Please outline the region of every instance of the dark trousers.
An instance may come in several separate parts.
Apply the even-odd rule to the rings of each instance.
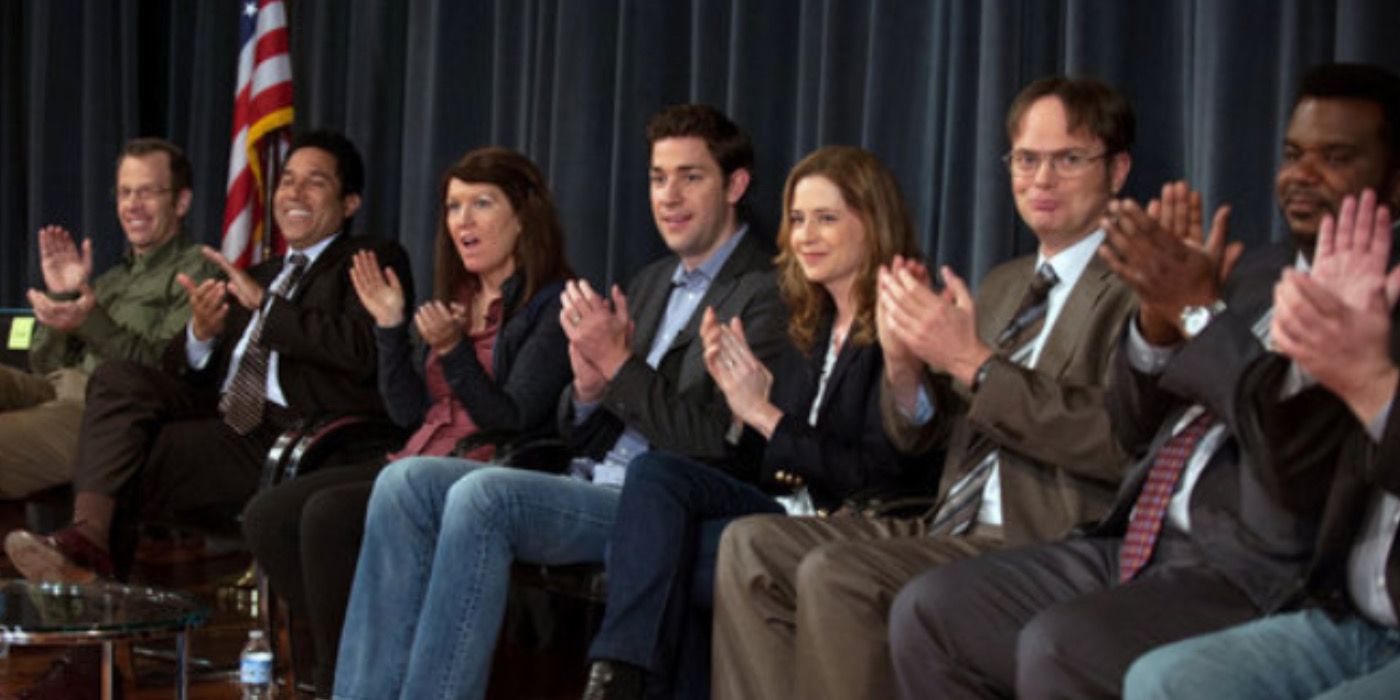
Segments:
[[[1189,537],[1165,530],[1152,561],[1131,583],[1117,584],[1119,538],[1079,539],[994,553],[933,569],[910,582],[897,596],[890,615],[892,651],[900,698],[1119,698],[1126,669],[1138,656],[1157,646],[1241,623],[1261,614],[1244,592],[1203,563]]]
[[[139,521],[174,521],[217,530],[236,531],[236,516],[258,486],[263,459],[283,426],[266,421],[247,436],[237,435],[219,417],[215,392],[200,393],[162,370],[124,361],[111,361],[99,367],[90,378],[73,476],[75,491],[110,495],[118,501],[112,526],[112,554],[119,576],[128,571],[134,550],[136,525]]]
[[[621,494],[606,557],[609,592],[604,620],[590,650],[590,656],[628,662],[648,669],[647,694],[653,697],[709,697],[709,633],[718,542],[723,526],[732,518],[755,513],[782,513],[778,503],[751,484],[736,479],[712,467],[671,454],[649,451],[629,464],[626,481]]]
[[[365,513],[375,477],[384,465],[383,459],[371,462],[323,469],[284,482],[252,498],[243,513],[243,532],[273,591],[284,599],[294,613],[309,621],[314,640],[316,657],[315,678],[318,696],[330,697],[334,676],[334,666],[364,529]]]

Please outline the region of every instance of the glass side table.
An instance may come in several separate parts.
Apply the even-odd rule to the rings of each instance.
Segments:
[[[40,583],[23,580],[0,580],[0,642],[18,645],[75,645],[98,644],[102,646],[101,697],[106,700],[114,695],[114,642],[141,638],[174,637],[176,648],[176,697],[183,700],[187,697],[187,632],[207,620],[210,611],[191,597],[178,592],[106,582],[83,584]]]

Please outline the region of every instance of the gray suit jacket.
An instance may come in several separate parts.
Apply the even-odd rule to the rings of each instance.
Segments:
[[[1267,354],[1252,332],[1253,323],[1271,307],[1273,285],[1283,268],[1291,263],[1293,252],[1288,246],[1277,245],[1252,251],[1242,259],[1222,291],[1228,308],[1197,336],[1183,345],[1159,375],[1146,375],[1132,370],[1120,356],[1109,396],[1116,433],[1130,451],[1143,457],[1125,478],[1111,514],[1089,533],[1098,536],[1121,536],[1157,451],[1170,437],[1179,419],[1192,404],[1201,403],[1228,425],[1229,435],[1215,452],[1193,488],[1189,507],[1190,535],[1207,563],[1244,591],[1259,608],[1269,610],[1294,593],[1308,561],[1316,531],[1315,521],[1290,513],[1261,481],[1260,475],[1271,469],[1265,458],[1239,441],[1240,428],[1252,419],[1242,389],[1247,368]]]
[[[1112,437],[1103,394],[1119,332],[1134,307],[1133,295],[1096,256],[1084,271],[1051,330],[1034,369],[1022,367],[1001,358],[995,359],[978,391],[971,395],[946,374],[926,372],[925,385],[935,405],[935,418],[920,428],[911,425],[894,405],[886,386],[882,403],[886,429],[899,449],[912,453],[945,441],[949,448],[939,489],[940,501],[969,468],[967,451],[975,431],[991,439],[1001,449],[1001,490],[1004,536],[1011,547],[1061,538],[1075,526],[1103,515],[1129,458]],[[1005,263],[992,270],[979,289],[977,301],[977,333],[989,346],[1013,316],[1034,275],[1034,254]]]
[[[679,333],[654,370],[645,360],[666,308],[678,259],[671,255],[644,268],[628,287],[628,300],[635,326],[631,343],[632,355],[605,389],[600,408],[579,425],[574,426],[571,385],[564,390],[560,404],[560,430],[574,452],[597,460],[605,456],[627,425],[636,429],[648,440],[652,449],[667,450],[722,467],[747,480],[756,481],[764,444],[749,431],[738,446],[725,440],[732,419],[724,398],[704,367],[699,327],[704,308],[713,306],[720,320],[741,317],[748,340],[758,358],[770,367],[785,347],[785,313],[772,269],[771,251],[751,228],[714,279],[696,312]]]

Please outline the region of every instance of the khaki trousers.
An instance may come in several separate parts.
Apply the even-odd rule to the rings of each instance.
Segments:
[[[905,583],[929,568],[1003,547],[1000,528],[982,526],[958,537],[930,538],[923,520],[875,519],[847,514],[821,518],[762,515],[739,519],[724,529],[717,564],[713,643],[712,690],[714,698],[752,700],[786,698],[893,698],[894,679],[887,638],[887,616],[893,598]]]
[[[62,369],[41,377],[9,367],[0,366],[0,499],[24,498],[38,491],[69,481],[84,404],[84,396],[88,375],[77,369]]]

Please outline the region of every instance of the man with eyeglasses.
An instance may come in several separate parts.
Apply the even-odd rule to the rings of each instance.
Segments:
[[[903,697],[1119,697],[1130,663],[1156,647],[1253,620],[1292,605],[1305,590],[1319,522],[1317,508],[1325,491],[1325,480],[1290,494],[1277,485],[1299,474],[1325,474],[1335,466],[1335,441],[1347,428],[1333,420],[1340,408],[1305,372],[1283,361],[1278,381],[1256,382],[1247,379],[1278,361],[1269,351],[1275,283],[1290,266],[1289,280],[1310,268],[1317,232],[1348,196],[1367,188],[1400,198],[1395,148],[1396,76],[1375,66],[1334,64],[1313,68],[1304,76],[1285,137],[1277,181],[1277,196],[1292,236],[1286,243],[1258,247],[1243,257],[1225,242],[1226,206],[1217,210],[1207,239],[1200,198],[1183,183],[1171,183],[1146,211],[1128,200],[1110,204],[1107,243],[1099,253],[1134,291],[1140,307],[1123,338],[1108,392],[1116,436],[1140,460],[1129,470],[1109,515],[1072,540],[1002,552],[928,571],[905,587],[893,605],[891,641],[899,689]],[[1170,688],[1182,681],[1196,690],[1174,697],[1241,696],[1209,680],[1169,676],[1171,664],[1159,657],[1142,672]],[[1336,662],[1315,648],[1296,660],[1321,676]],[[1342,272],[1323,264],[1323,277],[1360,276],[1364,269]],[[1257,648],[1236,656],[1242,667],[1258,664]],[[1386,559],[1373,547],[1369,567],[1382,568]],[[1237,669],[1227,665],[1217,672],[1231,678]],[[1276,689],[1259,697],[1289,697]],[[1270,408],[1288,399],[1287,412]]]
[[[900,449],[916,454],[940,446],[947,451],[936,505],[920,518],[881,517],[854,512],[809,518],[754,516],[731,523],[721,541],[717,578],[713,685],[716,697],[888,698],[894,695],[886,622],[891,600],[905,582],[927,568],[1004,547],[1052,540],[1106,511],[1127,458],[1112,438],[1102,388],[1120,330],[1132,307],[1132,294],[1094,253],[1105,237],[1099,221],[1129,173],[1135,119],[1126,98],[1099,80],[1053,76],[1031,83],[1014,99],[1005,121],[1012,150],[1005,156],[1018,213],[1040,242],[1038,252],[997,266],[984,280],[975,303],[962,280],[945,267],[943,290],[934,290],[921,264],[899,260],[881,273],[877,322],[885,364],[882,400],[886,430]]]
[[[174,279],[179,272],[201,280],[215,276],[218,270],[182,232],[182,222],[192,200],[190,164],[179,147],[159,138],[138,138],[125,143],[117,160],[114,194],[118,220],[126,236],[127,248],[120,262],[93,280],[91,240],[77,244],[64,226],[48,225],[38,231],[39,258],[44,288],[27,291],[38,324],[29,351],[29,374],[12,367],[0,367],[0,499],[18,499],[69,480],[89,375],[99,364],[115,358],[155,365],[168,341],[182,330],[191,315],[187,297]]]

